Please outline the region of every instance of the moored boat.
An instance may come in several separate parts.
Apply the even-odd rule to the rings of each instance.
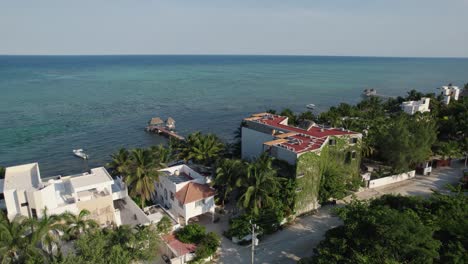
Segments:
[[[315,109],[316,105],[315,107],[315,104],[310,104],[306,105],[306,108],[311,109]]]
[[[77,149],[73,150],[74,155],[83,159],[88,159],[88,155],[82,150],[84,149]]]

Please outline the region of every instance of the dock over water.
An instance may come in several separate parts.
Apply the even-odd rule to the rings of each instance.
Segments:
[[[174,138],[180,140],[185,140],[184,136],[179,135],[174,131],[175,129],[175,121],[174,119],[170,117],[164,122],[161,118],[157,117],[153,117],[148,123],[148,126],[146,127],[146,131],[160,134],[165,136]]]

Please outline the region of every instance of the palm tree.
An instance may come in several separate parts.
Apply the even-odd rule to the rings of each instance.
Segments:
[[[96,221],[92,219],[88,219],[89,214],[91,213],[87,210],[85,209],[80,211],[78,215],[67,213],[64,214],[64,218],[67,225],[66,233],[72,238],[74,239],[78,238],[81,234],[87,232],[96,228],[99,226],[97,222]]]
[[[455,141],[449,141],[447,142],[442,142],[438,144],[436,153],[442,156],[444,160],[445,159],[451,159],[457,157],[459,157],[463,155],[461,151],[460,150],[458,143]]]
[[[64,218],[64,214],[58,215],[48,215],[46,207],[43,211],[43,216],[39,219],[29,218],[26,222],[30,225],[32,233],[31,234],[32,242],[34,243],[44,250],[48,254],[53,254],[56,247],[59,253],[60,251],[61,237],[65,230],[65,226],[63,223]]]
[[[112,174],[115,176],[121,176],[125,177],[127,173],[128,165],[130,161],[129,152],[124,148],[120,148],[117,152],[111,155],[111,159],[112,158],[111,162],[107,164],[107,167],[111,169]]]
[[[150,151],[156,163],[160,163],[163,166],[173,160],[173,156],[172,151],[170,148],[165,147],[162,145],[156,145],[158,146],[154,146],[150,147]]]
[[[245,191],[238,201],[238,205],[243,208],[251,211],[255,215],[259,215],[259,210],[266,206],[272,205],[274,201],[273,197],[274,193],[279,189],[280,180],[277,176],[275,170],[265,170],[260,168],[262,167],[255,163],[251,163],[247,169],[247,173],[244,178],[238,179],[237,185],[244,189]]]
[[[129,175],[127,176],[126,183],[129,185],[130,195],[139,197],[141,202],[141,207],[143,208],[146,201],[150,200],[155,191],[155,182],[159,181],[159,176],[160,172],[157,170],[160,169],[159,164],[156,164],[154,161],[150,151],[142,149],[134,149],[131,153],[132,162],[129,167]]]
[[[233,190],[236,186],[236,182],[238,178],[242,175],[243,166],[243,162],[239,160],[225,159],[219,162],[219,164],[216,170],[216,173],[214,181],[214,185],[218,186],[218,188],[223,208],[228,196]]]
[[[37,256],[44,257],[42,253],[31,241],[31,236],[26,234],[30,234],[29,225],[25,224],[26,218],[20,216],[16,217],[11,221],[8,220],[3,213],[0,213],[0,255],[1,263],[21,263],[25,261],[26,256]]]
[[[203,135],[199,132],[197,132],[192,134],[188,137],[184,147],[183,146],[182,154],[187,161],[192,159],[203,164],[207,165],[211,165],[212,163],[224,149],[224,145],[219,139],[216,135],[212,134]]]

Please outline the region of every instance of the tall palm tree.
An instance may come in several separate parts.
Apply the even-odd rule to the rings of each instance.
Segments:
[[[72,238],[74,239],[78,238],[81,234],[87,232],[96,228],[99,226],[97,222],[92,219],[87,218],[90,214],[91,213],[87,210],[85,209],[80,211],[77,215],[69,213],[65,213],[64,216],[65,221],[67,225],[66,233]]]
[[[60,253],[60,248],[62,235],[65,231],[65,226],[63,222],[64,218],[64,214],[58,215],[49,215],[47,212],[47,207],[43,211],[43,216],[39,219],[29,218],[26,222],[30,225],[32,233],[31,234],[32,242],[42,249],[48,254],[54,254],[55,248]]]
[[[158,146],[153,146],[149,149],[156,163],[160,163],[163,166],[168,163],[172,161],[174,158],[171,149],[163,146],[164,145],[156,145]]]
[[[112,174],[115,176],[121,176],[125,177],[127,173],[128,165],[130,161],[130,156],[128,151],[124,148],[120,148],[117,152],[111,155],[112,160],[111,161],[111,162],[107,164],[107,167],[111,169]]]
[[[130,195],[139,197],[141,202],[141,207],[143,208],[146,201],[150,200],[155,191],[155,182],[159,181],[159,176],[160,172],[157,170],[160,169],[159,165],[155,163],[151,154],[150,150],[138,149],[134,149],[131,153],[131,157],[132,161],[130,165],[129,174],[127,177],[126,182],[129,187]]]
[[[236,182],[238,178],[242,175],[243,166],[243,162],[239,160],[225,159],[219,162],[219,164],[216,170],[216,174],[214,180],[214,184],[220,188],[218,188],[222,204],[224,208],[225,201],[229,195],[233,190],[236,186]]]
[[[43,257],[42,253],[31,241],[31,235],[27,235],[31,233],[29,225],[25,224],[26,218],[20,216],[16,217],[11,221],[8,220],[3,213],[0,213],[0,257],[1,263],[21,263],[25,261],[26,256],[39,256]]]
[[[211,165],[212,163],[224,149],[224,145],[219,139],[216,135],[212,134],[203,135],[199,132],[190,135],[185,145],[186,145],[183,151],[184,157],[187,161],[192,159],[203,164],[207,165]]]
[[[280,180],[277,176],[275,170],[262,170],[259,165],[254,163],[249,165],[247,169],[247,173],[243,179],[239,179],[237,183],[245,191],[239,199],[238,201],[238,205],[243,208],[251,211],[255,215],[259,215],[259,210],[266,206],[272,205],[274,201],[273,196],[275,192],[277,192],[280,184]]]

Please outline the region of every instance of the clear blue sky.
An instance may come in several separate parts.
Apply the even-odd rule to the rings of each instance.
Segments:
[[[468,57],[468,0],[233,0],[31,0],[0,0],[0,54],[288,54],[333,55],[404,56],[429,56]]]

